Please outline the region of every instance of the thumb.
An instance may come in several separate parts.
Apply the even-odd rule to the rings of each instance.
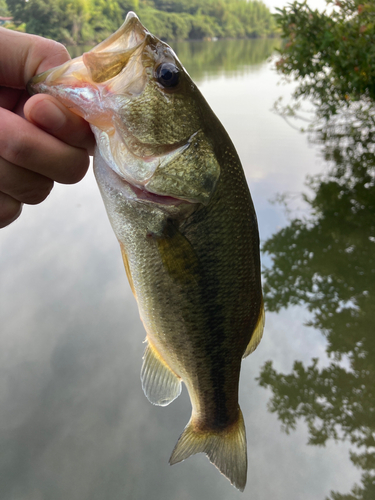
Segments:
[[[95,139],[88,123],[82,118],[72,112],[67,108],[52,97],[47,95],[38,94],[29,98],[26,103],[24,109],[25,118],[30,122],[69,145],[85,149],[92,155],[95,145]]]

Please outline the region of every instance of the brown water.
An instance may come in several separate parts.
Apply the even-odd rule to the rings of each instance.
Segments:
[[[362,473],[349,458],[349,440],[337,443],[328,438],[325,447],[308,445],[309,433],[306,423],[296,420],[296,430],[287,435],[283,432],[276,413],[269,412],[267,405],[272,394],[270,388],[260,387],[257,379],[266,361],[272,360],[276,372],[291,373],[295,359],[308,366],[313,358],[319,358],[319,367],[329,368],[332,361],[326,354],[327,336],[334,326],[315,319],[327,304],[337,304],[325,316],[349,307],[353,297],[319,285],[319,274],[335,277],[336,255],[352,255],[341,246],[324,261],[324,255],[311,272],[316,281],[314,291],[303,285],[307,265],[295,264],[302,276],[288,284],[287,275],[277,280],[268,276],[268,309],[286,306],[277,312],[268,312],[263,340],[257,351],[244,361],[241,378],[240,401],[247,427],[249,462],[248,485],[243,495],[235,490],[201,454],[173,467],[168,466],[169,456],[190,415],[190,404],[186,391],[168,408],[152,407],[143,394],[139,378],[145,335],[131,291],[126,279],[117,242],[108,222],[91,170],[82,182],[74,186],[57,185],[46,202],[36,207],[25,207],[21,219],[1,231],[0,332],[0,487],[2,500],[139,500],[150,498],[157,500],[247,499],[258,500],[323,500],[332,490],[347,494]],[[316,147],[309,146],[306,138],[270,111],[278,96],[291,94],[291,86],[277,86],[279,79],[267,61],[275,41],[252,40],[209,43],[182,43],[175,47],[183,62],[233,139],[243,163],[257,212],[262,242],[291,223],[282,208],[270,202],[279,193],[288,192],[292,200],[290,217],[309,216],[309,206],[300,197],[307,175],[314,175],[327,169]],[[300,372],[294,381],[281,387],[275,374],[265,381],[288,391],[276,410],[288,409],[288,402],[311,403],[307,418],[316,416],[316,405],[324,402],[324,395],[318,394],[318,386]],[[364,430],[371,436],[371,419],[375,420],[369,387],[365,414],[370,421],[353,425],[348,437]],[[326,380],[346,399],[351,392],[349,377],[334,378],[327,375]],[[330,421],[342,433],[340,419],[346,407],[349,416],[354,409],[330,402],[332,417]],[[308,241],[303,252],[319,254],[319,232]],[[273,248],[274,254],[294,258],[290,248],[283,240]],[[350,267],[352,275],[340,279],[343,284],[356,279],[355,262],[349,265],[344,259],[340,269]],[[340,365],[346,374],[353,372],[347,348]],[[370,276],[374,268],[368,253],[366,275]],[[364,279],[355,293],[371,290]],[[264,265],[272,268],[271,253],[263,257]],[[366,337],[366,327],[359,320],[356,329]],[[366,226],[356,232],[369,241]],[[340,216],[331,232],[340,233]],[[374,369],[368,356],[367,372]],[[292,298],[299,291],[302,302]],[[284,296],[273,299],[283,289]],[[343,332],[342,344],[348,341]]]

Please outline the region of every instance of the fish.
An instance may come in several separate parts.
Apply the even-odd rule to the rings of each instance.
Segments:
[[[141,372],[142,387],[149,401],[155,405],[166,406],[179,396],[183,381],[188,391],[192,407],[191,417],[175,446],[169,461],[172,466],[201,451],[238,490],[244,491],[247,478],[247,447],[244,420],[238,401],[239,382],[242,359],[254,351],[263,336],[264,310],[261,285],[258,225],[252,199],[238,155],[227,133],[170,46],[153,35],[143,26],[135,13],[129,11],[123,25],[107,39],[83,55],[34,77],[28,84],[29,93],[48,93],[89,122],[95,136],[94,171],[109,219],[119,242],[126,272],[146,333],[146,345]]]

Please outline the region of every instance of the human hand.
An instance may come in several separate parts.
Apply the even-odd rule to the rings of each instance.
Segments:
[[[26,90],[26,85],[31,77],[69,60],[68,52],[62,45],[54,41],[35,36],[11,31],[0,27],[0,214],[0,228],[6,226],[19,217],[23,204],[39,204],[49,195],[55,181],[67,184],[79,182],[84,176],[89,166],[89,156],[93,151],[95,140],[87,122],[70,111],[51,96],[38,94],[30,98]]]

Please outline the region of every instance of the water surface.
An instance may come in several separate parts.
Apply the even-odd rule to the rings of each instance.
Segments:
[[[316,310],[305,301],[279,298],[276,308],[269,291],[269,308],[263,340],[256,352],[244,361],[241,378],[240,401],[247,427],[249,462],[248,485],[243,495],[236,491],[201,454],[173,467],[168,466],[169,456],[190,415],[190,404],[186,391],[167,408],[152,406],[143,394],[139,377],[143,354],[145,333],[123,267],[117,242],[108,222],[91,170],[82,182],[74,186],[57,185],[47,200],[39,206],[25,207],[21,219],[1,231],[0,332],[0,490],[2,500],[126,500],[153,498],[157,500],[245,499],[268,500],[323,500],[332,490],[347,493],[361,476],[349,458],[350,442],[327,440],[324,447],[308,445],[309,435],[307,425],[297,419],[295,431],[285,435],[276,414],[269,412],[267,407],[277,372],[291,373],[296,359],[309,366],[312,358],[319,358],[319,366],[329,367],[331,362],[327,355],[327,326],[316,321]],[[279,95],[290,95],[291,86],[278,86],[279,79],[268,61],[276,40],[249,40],[243,41],[179,43],[174,48],[231,136],[241,158],[257,212],[262,243],[291,223],[283,209],[270,201],[279,193],[288,192],[292,201],[292,217],[309,214],[312,208],[299,196],[302,191],[312,193],[305,185],[306,176],[318,174],[327,168],[318,149],[308,144],[306,137],[290,127],[270,110]],[[298,288],[298,280],[272,282],[268,275],[268,291],[274,286],[276,295],[290,285],[291,296]],[[288,243],[284,240],[263,257],[264,266],[271,268],[275,251],[289,256]],[[256,379],[267,360],[272,360],[275,373],[260,386]],[[315,274],[334,260],[340,248],[340,240],[335,253],[316,263]],[[319,298],[324,307],[326,289],[321,286]],[[308,396],[301,390],[309,384],[300,381],[300,399]],[[297,271],[303,275],[303,264]]]

